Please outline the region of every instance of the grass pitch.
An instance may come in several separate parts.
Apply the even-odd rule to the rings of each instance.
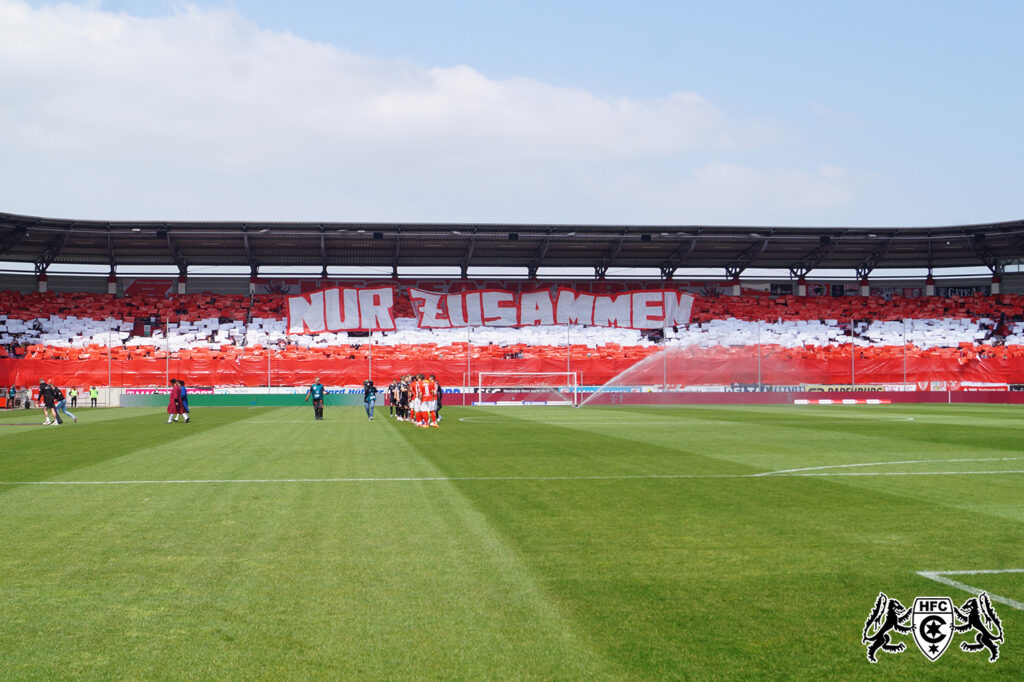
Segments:
[[[443,428],[424,430],[380,416],[368,423],[360,408],[328,408],[324,422],[313,422],[311,408],[196,409],[193,424],[168,424],[159,409],[78,410],[80,423],[54,427],[16,424],[42,421],[38,411],[0,413],[0,677],[7,679],[706,679],[903,677],[949,679],[1024,677],[1024,610],[994,601],[1006,634],[998,662],[952,647],[936,662],[928,662],[906,634],[907,651],[868,664],[860,634],[880,590],[909,606],[916,596],[950,596],[958,606],[971,594],[921,577],[919,571],[1024,569],[1024,409],[999,406],[808,406],[700,408],[445,408]],[[1024,572],[952,576],[1010,601],[1024,602]]]

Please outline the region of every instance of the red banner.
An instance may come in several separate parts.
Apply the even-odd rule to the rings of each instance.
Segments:
[[[169,377],[182,377],[188,384],[210,386],[267,386],[293,386],[309,384],[317,376],[330,385],[355,385],[370,377],[378,384],[407,373],[436,374],[443,385],[473,384],[478,372],[504,372],[527,373],[578,371],[581,384],[602,385],[639,362],[636,357],[589,357],[574,350],[568,358],[564,349],[553,349],[543,357],[513,358],[473,357],[467,362],[436,358],[436,350],[427,348],[415,357],[388,353],[368,358],[362,351],[349,358],[284,359],[274,357],[269,364],[265,358],[219,359],[167,359],[97,360],[0,359],[0,386],[36,386],[41,378],[63,386],[108,386],[120,387],[165,386]],[[932,382],[982,382],[996,384],[1024,384],[1024,358],[1010,357],[961,362],[959,358],[919,357],[899,358],[859,359],[852,373],[849,358],[778,358],[758,364],[757,349],[741,348],[730,349],[712,348],[676,356],[662,369],[660,361],[653,361],[642,384],[658,385],[663,381],[676,386],[751,384],[793,385],[798,384],[894,384],[915,381],[926,391]]]

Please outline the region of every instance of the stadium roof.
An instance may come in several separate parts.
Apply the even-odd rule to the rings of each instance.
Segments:
[[[591,267],[599,277],[610,268],[658,268],[666,277],[680,268],[718,268],[735,277],[748,268],[786,269],[798,276],[814,270],[855,270],[863,276],[878,268],[951,268],[984,266],[997,273],[1006,265],[1024,261],[1024,220],[976,225],[902,228],[835,228],[746,226],[380,223],[103,221],[46,218],[0,213],[0,261],[33,263],[38,273],[55,264],[126,266],[151,265],[177,266],[183,273],[188,266],[248,266],[254,274],[259,266],[373,266],[377,267],[422,266],[487,267],[521,267],[534,275],[539,267]]]

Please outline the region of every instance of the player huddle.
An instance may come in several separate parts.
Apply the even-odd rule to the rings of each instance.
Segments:
[[[405,375],[392,382],[388,388],[388,395],[393,413],[397,419],[413,423],[421,428],[438,427],[439,418],[438,413],[441,406],[441,389],[434,375]]]

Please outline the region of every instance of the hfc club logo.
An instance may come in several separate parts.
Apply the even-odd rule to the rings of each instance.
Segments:
[[[930,660],[935,661],[945,652],[953,638],[954,627],[953,616],[953,601],[947,597],[917,597],[914,603],[911,621],[914,640],[921,651]]]
[[[905,642],[893,642],[893,635],[911,634],[920,651],[931,661],[936,661],[947,650],[956,634],[975,632],[974,641],[961,641],[960,648],[966,652],[988,651],[990,663],[999,659],[999,646],[1003,641],[1002,626],[986,591],[965,601],[958,609],[949,597],[917,597],[910,609],[894,598],[889,598],[884,592],[880,592],[871,613],[866,621],[861,642],[867,646],[867,659],[875,664],[877,652],[900,653],[906,649]]]

